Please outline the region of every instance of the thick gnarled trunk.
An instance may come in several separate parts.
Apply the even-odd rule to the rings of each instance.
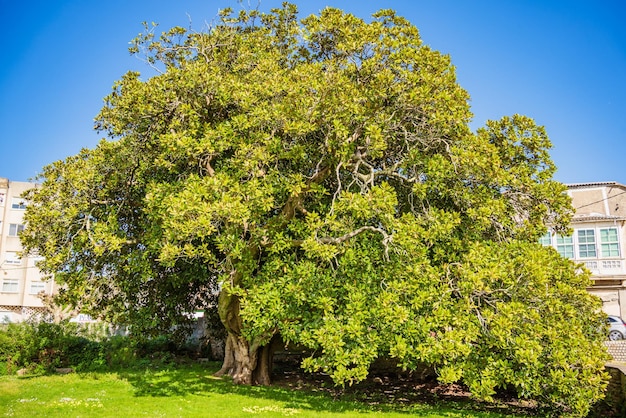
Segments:
[[[241,319],[239,313],[240,306],[238,297],[222,290],[219,296],[218,309],[220,319],[226,328],[228,334],[226,340],[224,360],[222,367],[215,376],[231,376],[235,384],[258,385],[269,385],[271,381],[273,351],[271,341],[262,346],[247,341],[241,333]]]
[[[216,374],[216,376],[222,376],[226,375],[231,376],[235,384],[258,385],[269,385],[271,382],[272,358],[272,354],[271,344],[256,348],[250,346],[249,342],[242,337],[229,332],[226,343],[224,362],[221,369]]]

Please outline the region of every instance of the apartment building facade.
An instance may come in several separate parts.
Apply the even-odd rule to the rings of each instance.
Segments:
[[[25,228],[23,217],[27,202],[20,196],[28,189],[35,187],[35,183],[11,181],[5,178],[0,178],[0,322],[18,322],[26,319],[32,315],[43,312],[43,304],[39,294],[42,292],[50,294],[55,290],[53,280],[46,280],[36,266],[36,257],[20,256],[22,248],[18,234]]]
[[[573,233],[569,237],[548,233],[541,239],[542,244],[552,246],[563,256],[585,265],[592,272],[592,286],[587,290],[602,299],[604,312],[626,318],[626,259],[625,255],[626,231],[626,185],[615,182],[594,182],[568,185],[568,193],[575,211],[571,226]]]

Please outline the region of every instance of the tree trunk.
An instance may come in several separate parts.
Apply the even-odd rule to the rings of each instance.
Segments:
[[[229,333],[226,342],[225,355],[223,364],[221,368],[215,375],[220,376],[226,375],[231,376],[235,384],[256,385],[267,385],[271,384],[271,373],[273,365],[273,345],[269,343],[263,346],[256,348],[251,347],[245,338]]]
[[[257,367],[254,371],[253,378],[257,385],[271,385],[271,378],[273,367],[273,361],[276,344],[276,334],[274,337],[265,345],[258,349],[258,356]]]
[[[271,341],[266,345],[251,344],[241,334],[241,320],[239,314],[239,301],[237,296],[222,291],[219,296],[218,307],[220,318],[228,333],[226,341],[224,360],[222,367],[215,375],[220,376],[226,375],[231,376],[235,384],[256,385],[269,385],[271,381],[271,376],[273,353]]]

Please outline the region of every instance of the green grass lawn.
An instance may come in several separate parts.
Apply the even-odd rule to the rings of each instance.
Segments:
[[[217,369],[215,364],[203,365],[193,364],[169,368],[120,371],[116,372],[38,376],[32,377],[0,376],[0,416],[27,417],[260,417],[335,417],[405,417],[409,415],[432,418],[439,417],[480,417],[484,418],[513,417],[494,412],[479,412],[468,409],[461,404],[445,405],[430,405],[424,404],[396,405],[381,403],[374,405],[343,398],[337,399],[325,392],[310,390],[293,390],[283,387],[256,387],[236,386],[226,379],[213,378],[212,373]]]

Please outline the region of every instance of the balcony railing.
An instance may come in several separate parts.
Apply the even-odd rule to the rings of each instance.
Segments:
[[[591,271],[593,275],[603,276],[618,275],[626,274],[626,270],[624,260],[620,259],[595,259],[591,260],[587,260],[583,261],[586,267]]]

